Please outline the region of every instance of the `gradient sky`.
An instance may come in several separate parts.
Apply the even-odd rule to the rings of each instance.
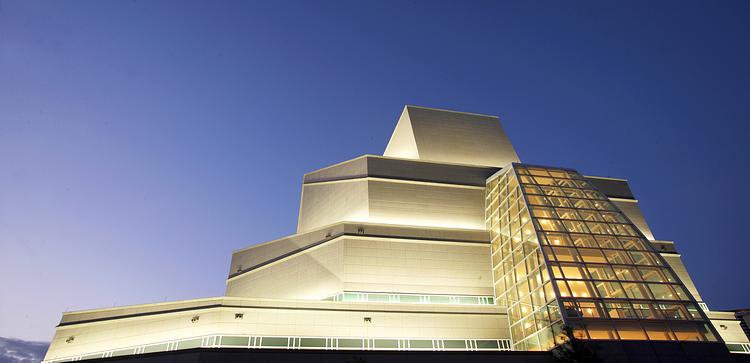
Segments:
[[[628,178],[657,239],[674,240],[705,301],[714,309],[750,307],[747,236],[750,99],[750,1],[652,2],[545,2],[325,1],[317,2],[17,1],[0,0],[0,317],[0,336],[50,340],[62,311],[223,295],[231,251],[295,232],[302,173],[364,154],[382,154],[404,104],[499,115],[523,162],[576,168],[585,174]]]

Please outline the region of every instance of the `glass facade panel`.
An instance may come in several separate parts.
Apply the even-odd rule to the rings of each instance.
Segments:
[[[716,333],[711,328],[706,317],[654,247],[607,197],[576,172],[568,169],[533,167],[520,164],[514,164],[488,179],[486,221],[491,233],[496,302],[508,308],[514,349],[546,350],[554,343],[560,343],[561,326],[572,326],[576,335],[584,339],[664,340],[710,340]]]

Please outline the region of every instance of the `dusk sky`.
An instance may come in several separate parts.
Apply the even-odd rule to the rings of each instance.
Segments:
[[[703,298],[712,309],[750,308],[747,226],[750,144],[750,1],[607,2],[519,1],[515,2],[355,1],[248,2],[210,1],[0,1],[0,282],[0,336],[49,341],[63,311],[223,295],[232,250],[295,233],[303,173],[364,154],[381,154],[405,104],[498,115],[523,162],[576,168],[584,174],[627,178],[657,239],[674,240]]]

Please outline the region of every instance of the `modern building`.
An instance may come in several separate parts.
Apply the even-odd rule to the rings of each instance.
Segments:
[[[626,180],[583,175],[574,169],[522,164],[496,116],[406,106],[382,156],[366,155],[311,172],[304,176],[297,229],[293,235],[233,252],[224,297],[109,308],[64,313],[44,361],[51,362],[122,357],[137,361],[156,354],[177,356],[183,352],[262,352],[315,355],[317,360],[336,357],[322,352],[359,352],[374,360],[408,356],[410,360],[485,357],[497,361],[552,361],[550,351],[573,338],[588,343],[606,359],[623,361],[686,359],[729,361],[750,350],[750,343],[734,313],[709,311],[687,271],[673,242],[655,239]]]

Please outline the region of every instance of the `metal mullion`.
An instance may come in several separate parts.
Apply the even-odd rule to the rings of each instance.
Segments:
[[[535,218],[529,210],[529,218],[531,218],[530,222],[535,223],[532,224],[542,257],[544,259],[549,278],[549,282],[552,286],[552,288],[556,295],[554,299],[557,303],[561,318],[563,322],[567,323],[566,317],[563,313],[564,310],[560,300],[560,292],[557,286],[555,277],[549,265],[550,262],[545,251],[544,250],[539,230],[537,227]],[[520,188],[523,199],[528,211],[530,205],[528,197],[523,188]],[[510,172],[516,177],[520,185],[520,178],[514,168],[512,168]],[[544,200],[551,205],[546,196],[543,196]],[[545,309],[548,304],[545,300],[545,302],[543,306]],[[512,334],[511,337],[511,342],[514,346],[512,339]],[[513,166],[517,165],[516,163],[512,163]],[[553,208],[553,213],[557,214]],[[544,283],[542,283],[543,288]]]

